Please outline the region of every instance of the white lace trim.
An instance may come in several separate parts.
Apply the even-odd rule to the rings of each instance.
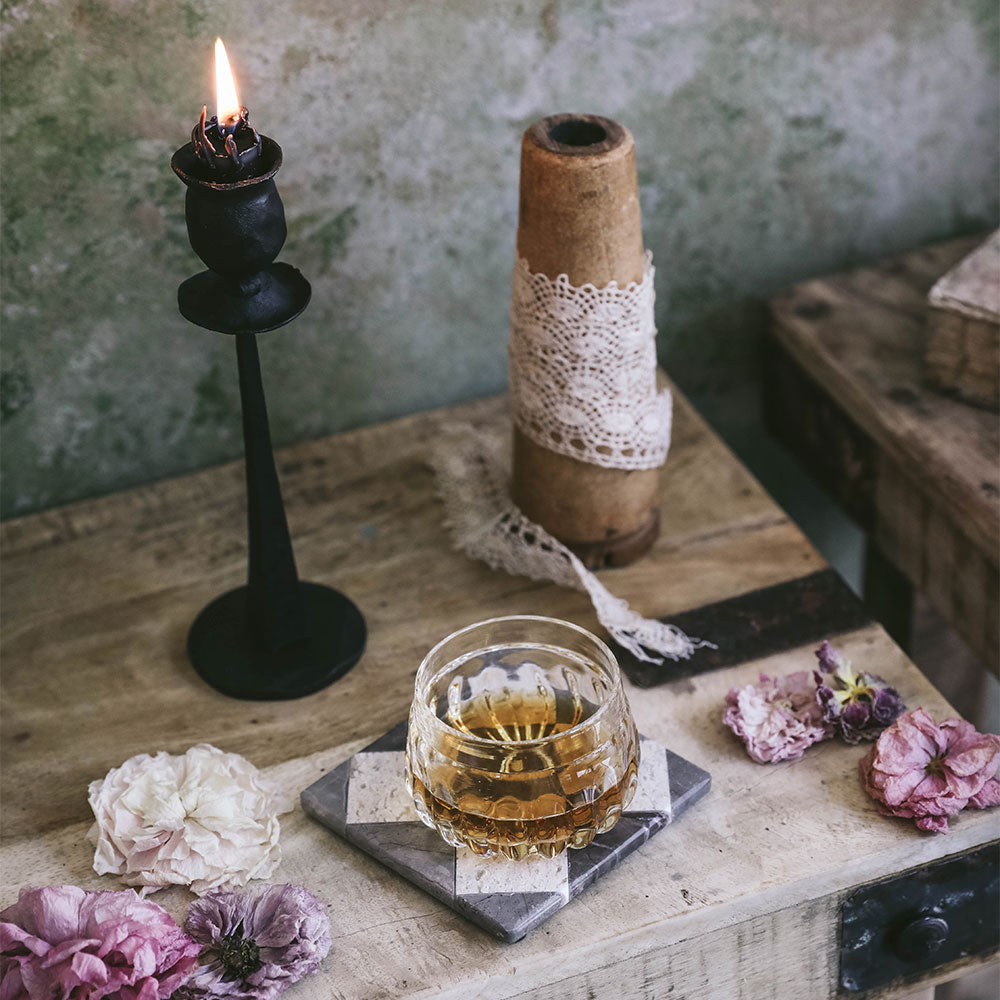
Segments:
[[[429,458],[436,475],[438,490],[445,506],[446,522],[456,547],[471,557],[510,574],[549,581],[586,592],[602,625],[612,637],[640,660],[656,663],[689,658],[698,647],[717,648],[710,642],[690,638],[674,626],[640,616],[623,600],[612,595],[569,549],[523,515],[509,498],[503,439],[471,428],[454,426],[446,430]]]
[[[672,404],[669,389],[657,393],[654,309],[654,271],[651,252],[646,252],[643,279],[620,288],[615,281],[600,289],[591,284],[573,287],[565,273],[552,280],[543,274],[531,274],[526,260],[519,258],[515,265],[510,316],[509,379],[512,414],[522,433],[549,450],[600,466],[625,470],[657,468],[665,462],[670,443]]]

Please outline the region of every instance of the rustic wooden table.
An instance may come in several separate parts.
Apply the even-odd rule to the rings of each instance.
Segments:
[[[764,407],[769,429],[795,453],[869,534],[866,594],[891,632],[901,638],[909,631],[913,587],[917,587],[985,664],[997,669],[1000,656],[1000,426],[996,413],[949,398],[927,386],[924,368],[928,292],[935,281],[980,242],[973,237],[933,246],[870,267],[798,284],[772,301],[772,322],[765,362]]]
[[[996,815],[969,811],[956,819],[948,836],[921,835],[907,822],[881,818],[858,784],[856,765],[865,748],[827,742],[793,763],[765,767],[751,762],[719,719],[726,691],[758,676],[811,667],[813,641],[764,657],[645,690],[627,686],[640,729],[713,773],[713,788],[704,800],[527,938],[511,946],[499,943],[302,815],[297,792],[405,716],[418,661],[435,641],[455,628],[485,616],[540,611],[599,629],[584,595],[491,571],[451,551],[425,456],[444,424],[457,421],[504,431],[504,401],[492,399],[296,446],[278,457],[302,578],[331,583],[352,596],[367,614],[371,641],[361,664],[329,689],[296,702],[248,703],[227,699],[203,685],[184,659],[185,634],[195,614],[211,597],[241,582],[245,570],[243,467],[234,464],[3,524],[3,795],[0,906],[12,902],[19,886],[69,882],[95,889],[119,884],[89,868],[87,783],[138,751],[178,751],[203,740],[244,755],[279,779],[294,810],[282,819],[283,861],[276,878],[308,885],[329,905],[334,947],[320,974],[288,991],[289,998],[537,997],[825,998],[837,994],[842,899],[855,887],[972,850],[998,836]],[[610,586],[644,613],[667,616],[824,570],[817,552],[682,398],[677,397],[673,448],[662,478],[662,534],[650,556],[625,569],[603,573]],[[923,705],[940,719],[950,708],[877,625],[829,637],[854,659],[892,678],[910,706]],[[878,996],[899,996],[989,960],[978,954],[900,981]],[[192,896],[172,888],[154,896],[180,919]]]

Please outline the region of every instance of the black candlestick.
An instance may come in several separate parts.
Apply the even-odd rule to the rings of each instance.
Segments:
[[[307,305],[312,291],[308,282],[293,266],[273,262],[287,237],[283,207],[273,179],[283,160],[280,145],[261,135],[259,155],[224,178],[199,156],[194,142],[175,152],[170,165],[187,187],[186,218],[191,245],[210,269],[182,282],[178,292],[179,309],[188,320],[204,328],[235,335],[242,409],[247,485],[249,562],[247,585],[225,593],[201,611],[188,635],[188,654],[194,668],[211,686],[232,697],[262,700],[295,698],[317,691],[351,669],[365,650],[366,626],[360,611],[345,595],[320,584],[299,582],[272,450],[255,334],[277,328],[295,318]]]

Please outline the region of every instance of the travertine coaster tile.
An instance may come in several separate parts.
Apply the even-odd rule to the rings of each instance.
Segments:
[[[369,752],[361,753],[352,758],[347,797],[347,824],[420,822],[411,798],[404,784],[405,753],[401,751],[386,752]]]
[[[504,893],[552,892],[562,895],[565,903],[569,898],[567,851],[553,858],[535,856],[526,858],[519,862],[513,862],[501,857],[481,857],[466,848],[458,848],[456,852],[456,870],[455,889],[457,895],[465,895]]]
[[[641,744],[641,750],[636,791],[628,811],[633,812],[660,812],[669,816],[671,812],[671,798],[669,768],[666,748],[645,738]]]

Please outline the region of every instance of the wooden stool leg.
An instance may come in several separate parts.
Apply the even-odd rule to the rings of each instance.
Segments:
[[[914,595],[913,585],[884,554],[870,534],[866,541],[863,592],[864,601],[872,613],[898,645],[906,652],[910,651],[912,634]]]
[[[993,963],[984,968],[939,985],[936,989],[935,1000],[990,1000],[1000,994],[1000,964]]]

